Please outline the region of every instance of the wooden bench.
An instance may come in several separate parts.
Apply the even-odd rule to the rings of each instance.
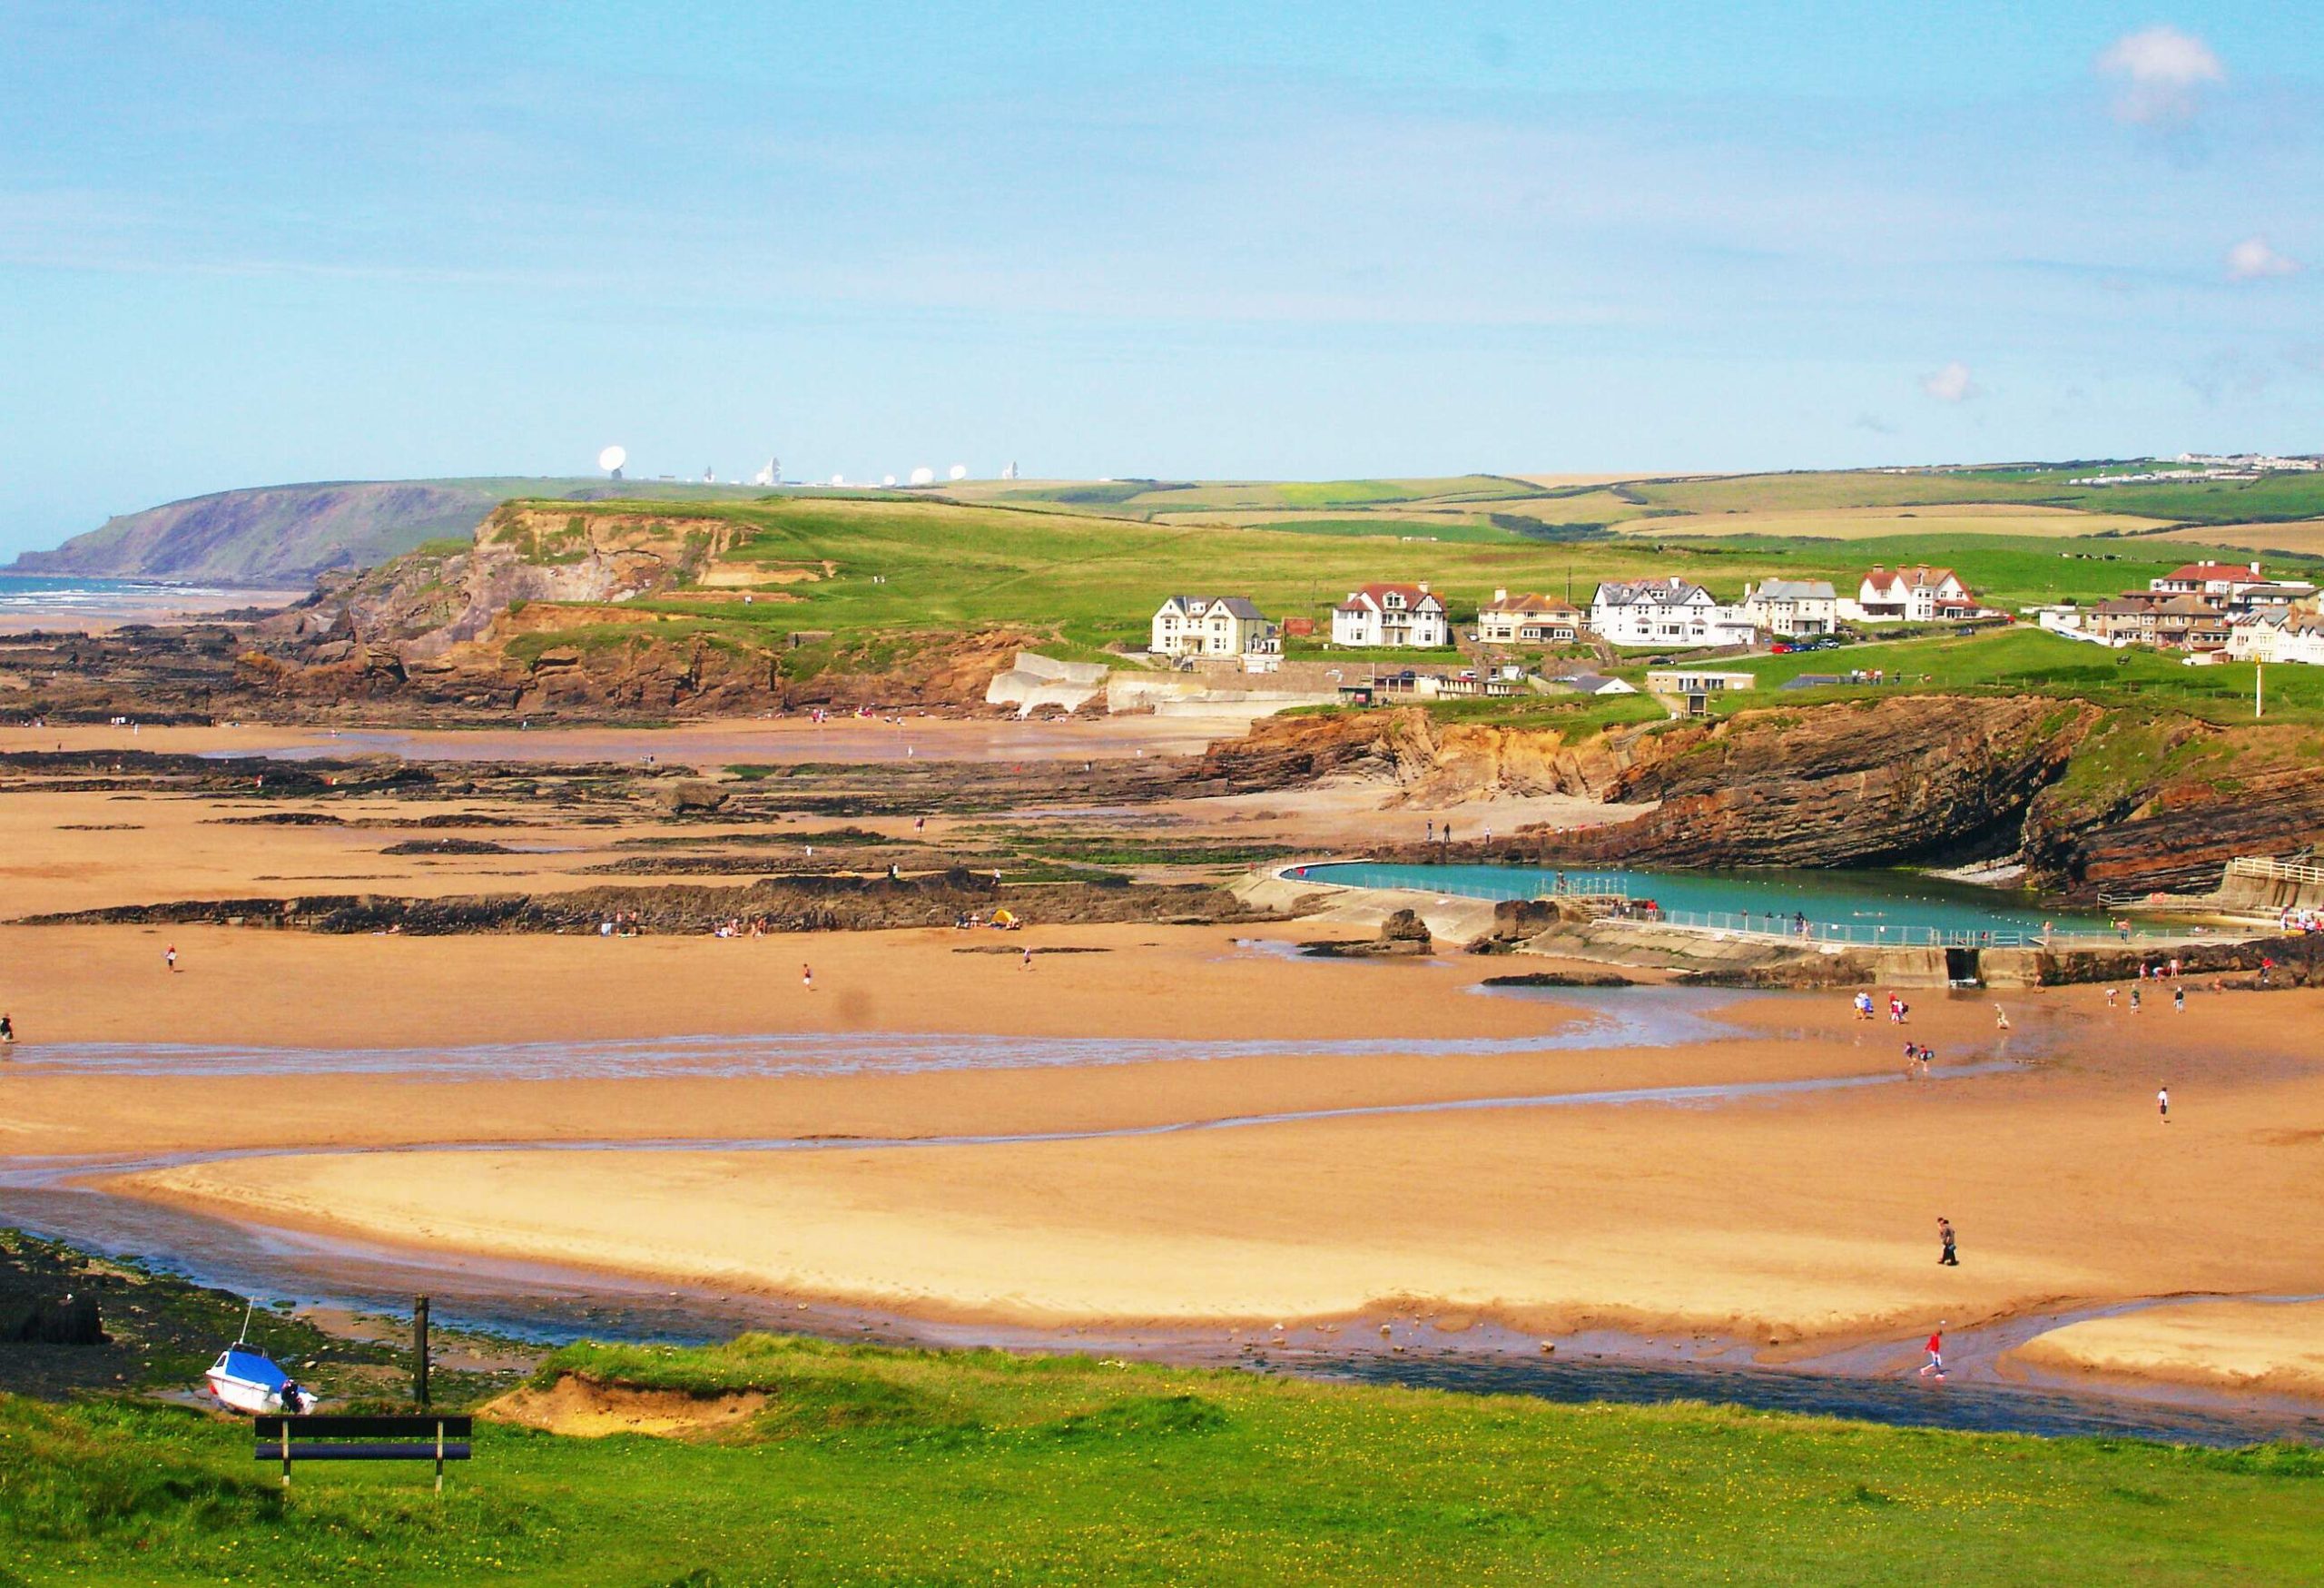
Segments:
[[[293,1461],[333,1461],[434,1460],[436,1489],[442,1492],[444,1463],[471,1459],[472,1417],[421,1414],[404,1415],[264,1415],[255,1418],[255,1460],[281,1460],[283,1484],[290,1484]]]

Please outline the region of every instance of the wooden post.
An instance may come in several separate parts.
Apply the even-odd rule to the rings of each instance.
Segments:
[[[429,1321],[429,1297],[425,1294],[414,1297],[414,1403],[424,1409],[430,1404],[429,1379],[430,1355],[428,1332]]]
[[[284,1486],[290,1486],[291,1482],[290,1423],[287,1411],[281,1422],[281,1480]]]
[[[443,1422],[439,1417],[436,1426],[435,1491],[440,1496],[443,1486],[444,1450],[445,1437]]]

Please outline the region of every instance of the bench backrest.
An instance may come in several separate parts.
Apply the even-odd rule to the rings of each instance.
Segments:
[[[286,1435],[292,1439],[346,1438],[435,1439],[439,1429],[446,1439],[468,1439],[472,1433],[472,1416],[465,1415],[438,1416],[426,1415],[302,1415],[299,1416],[264,1415],[254,1418],[255,1437],[261,1442],[280,1442]]]

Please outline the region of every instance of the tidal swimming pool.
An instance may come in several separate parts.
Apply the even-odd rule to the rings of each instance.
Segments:
[[[1866,942],[1927,941],[1929,934],[1993,933],[1998,938],[2038,934],[2050,925],[2059,933],[2105,932],[2112,923],[2102,915],[2047,905],[2035,895],[2008,893],[1897,871],[1776,870],[1744,872],[1685,872],[1610,868],[1539,868],[1469,864],[1425,865],[1351,861],[1286,868],[1285,877],[1355,887],[1399,890],[1495,900],[1542,898],[1562,892],[1625,892],[1632,902],[1653,901],[1667,918],[1687,924],[1776,929],[1802,916],[1823,934]]]

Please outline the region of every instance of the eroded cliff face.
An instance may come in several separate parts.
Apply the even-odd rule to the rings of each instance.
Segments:
[[[2037,697],[1998,699],[1935,695],[1901,695],[1800,709],[1747,712],[1710,725],[1682,725],[1658,733],[1661,754],[1638,760],[1615,784],[1611,796],[1626,803],[1658,802],[1654,810],[1622,824],[1564,841],[1564,853],[1603,853],[1635,861],[1705,866],[1869,864],[1958,861],[2012,853],[2034,798],[2058,777],[2101,715],[2095,706]]]
[[[1392,784],[1387,800],[1437,808],[1499,798],[1561,794],[1611,801],[1626,771],[1661,752],[1656,737],[1639,729],[1580,733],[1435,722],[1423,710],[1407,707],[1371,712],[1260,719],[1242,739],[1213,745],[1204,760],[1204,774],[1243,791],[1299,786],[1320,782],[1357,781]]]
[[[2310,727],[2259,724],[2224,727],[2186,717],[2143,722],[2109,721],[2089,734],[2066,773],[2033,803],[2024,829],[2024,857],[2043,883],[2085,896],[2211,887],[2226,861],[2237,855],[2287,855],[2324,844],[2324,735]]]

